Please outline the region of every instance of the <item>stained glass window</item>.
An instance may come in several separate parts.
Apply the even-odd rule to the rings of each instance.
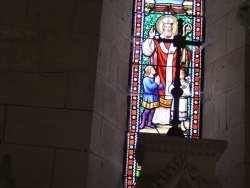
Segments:
[[[180,61],[177,62],[177,46],[172,42],[177,33],[182,35],[186,41],[202,41],[202,25],[203,21],[202,12],[203,9],[202,0],[134,0],[133,40],[133,45],[131,57],[131,78],[129,116],[129,130],[127,138],[127,150],[126,161],[125,184],[127,188],[134,188],[136,185],[136,174],[139,174],[140,167],[138,167],[135,158],[135,152],[138,135],[137,133],[166,134],[172,125],[173,115],[173,97],[171,93],[176,76],[180,78],[180,87],[184,91],[179,100],[179,110],[178,117],[180,122],[178,126],[182,131],[185,137],[190,138],[199,138],[200,134],[200,121],[201,79],[202,68],[201,59],[201,48],[197,45],[190,43],[181,48]],[[180,75],[176,75],[176,63],[180,63]]]

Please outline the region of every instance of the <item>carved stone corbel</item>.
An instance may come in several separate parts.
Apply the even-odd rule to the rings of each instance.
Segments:
[[[172,137],[155,135],[145,134],[139,134],[136,155],[136,160],[139,166],[141,166],[141,175],[138,177],[136,187],[139,188],[222,188],[222,186],[218,180],[215,173],[216,171],[216,163],[227,147],[227,142],[220,140],[196,139],[189,139],[178,137]]]
[[[199,176],[199,172],[197,166],[194,165],[189,163],[187,154],[181,151],[175,155],[173,162],[168,163],[164,171],[154,178],[154,181],[149,183],[149,188],[163,188],[178,187],[178,184],[182,184],[184,187],[197,188],[207,188],[206,178],[200,177]]]

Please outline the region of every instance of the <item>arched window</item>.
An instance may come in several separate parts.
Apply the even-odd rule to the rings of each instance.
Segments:
[[[202,71],[200,42],[202,42],[202,25],[203,21],[202,12],[203,9],[202,0],[134,0],[133,39],[131,58],[131,84],[128,128],[126,164],[125,181],[126,187],[131,188],[136,186],[136,174],[139,170],[135,158],[135,152],[138,133],[167,134],[169,130],[173,125],[174,116],[177,108],[178,126],[186,138],[199,138],[200,134],[200,112],[201,108],[200,104],[201,96],[201,75]],[[179,103],[174,103],[173,90],[177,76],[179,80],[179,88],[183,89],[178,99]]]

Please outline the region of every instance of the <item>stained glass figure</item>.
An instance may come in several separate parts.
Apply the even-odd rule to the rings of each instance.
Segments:
[[[134,0],[134,18],[133,43],[131,77],[131,90],[129,112],[129,130],[127,142],[127,155],[125,179],[125,187],[132,188],[136,186],[136,170],[138,165],[135,158],[135,152],[138,133],[147,133],[166,134],[173,125],[172,123],[174,115],[174,98],[171,92],[174,87],[174,83],[176,78],[176,70],[178,67],[179,86],[183,91],[179,99],[178,108],[178,126],[186,138],[199,138],[200,134],[200,109],[201,87],[201,50],[199,45],[195,45],[195,42],[202,42],[202,24],[203,20],[202,13],[202,0]],[[181,39],[173,44],[173,40],[180,32],[184,41],[190,41],[177,50],[178,43],[182,43]]]

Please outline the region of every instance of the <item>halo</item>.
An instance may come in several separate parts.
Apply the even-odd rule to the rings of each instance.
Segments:
[[[163,19],[168,18],[172,19],[174,21],[173,26],[173,35],[176,35],[178,32],[178,23],[177,18],[171,15],[166,15],[159,17],[156,23],[156,28],[159,34],[162,34],[163,30],[162,29],[162,23]]]

